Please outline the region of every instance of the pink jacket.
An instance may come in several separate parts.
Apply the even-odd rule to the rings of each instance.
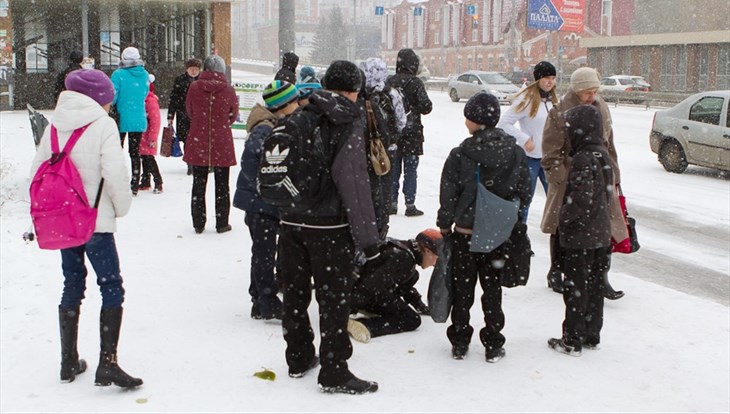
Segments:
[[[155,95],[153,91],[150,91],[145,99],[145,108],[147,116],[147,129],[142,135],[139,150],[140,155],[157,155],[158,151],[161,125],[160,109],[157,96]]]

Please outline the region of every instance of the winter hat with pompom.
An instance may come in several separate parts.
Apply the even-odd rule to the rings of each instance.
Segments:
[[[114,100],[115,92],[112,82],[104,72],[94,69],[79,69],[71,72],[65,77],[65,86],[66,90],[73,91],[86,95],[102,106],[110,103]]]
[[[464,108],[464,116],[469,120],[479,125],[483,125],[489,128],[492,128],[496,126],[499,120],[501,111],[498,99],[493,95],[486,92],[480,92],[469,99]]]

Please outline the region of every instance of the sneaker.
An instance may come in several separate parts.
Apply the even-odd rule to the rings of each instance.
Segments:
[[[453,359],[457,360],[461,360],[464,359],[467,353],[469,348],[469,344],[457,344],[452,346],[452,355]]]
[[[316,368],[319,364],[319,360],[318,356],[315,355],[308,365],[307,366],[307,367],[302,370],[292,369],[290,366],[289,371],[289,376],[292,378],[299,378],[303,377],[306,373],[312,369]]]
[[[558,339],[556,338],[552,338],[548,340],[548,346],[556,351],[570,356],[579,357],[581,356],[581,349],[567,344],[563,338]]]
[[[377,382],[371,381],[365,381],[353,376],[351,379],[344,383],[336,386],[326,386],[319,384],[321,392],[328,393],[340,393],[356,395],[374,392],[378,390],[378,386]]]
[[[406,208],[405,214],[406,216],[411,217],[420,216],[424,214],[424,212],[420,210],[418,210],[415,206],[411,206]]]
[[[251,310],[250,316],[252,319],[259,320],[263,319],[257,303],[253,303]]]
[[[351,337],[355,340],[362,343],[368,343],[371,338],[371,334],[369,330],[366,325],[361,322],[354,319],[348,319],[347,330]]]
[[[494,363],[498,362],[505,357],[506,353],[505,349],[502,347],[497,348],[488,348],[485,353],[486,361],[490,363]]]
[[[225,226],[219,227],[216,228],[217,233],[224,233],[232,230],[232,226],[230,224]]]
[[[200,234],[203,233],[204,229],[204,227],[195,227],[195,232],[196,234]]]
[[[159,194],[163,193],[163,189],[162,185],[158,185],[160,186],[156,186],[153,191],[153,194]]]

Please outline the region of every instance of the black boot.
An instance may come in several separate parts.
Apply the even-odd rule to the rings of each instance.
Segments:
[[[547,283],[548,287],[552,289],[554,292],[562,294],[564,290],[563,281],[563,277],[561,272],[553,267],[551,267],[547,275]]]
[[[95,384],[98,386],[108,386],[113,383],[119,387],[128,388],[137,387],[143,384],[142,379],[134,378],[125,373],[117,364],[117,347],[122,319],[123,307],[101,310],[100,321],[100,326],[101,348],[99,365],[96,372]]]
[[[604,275],[604,289],[603,293],[605,298],[609,300],[616,300],[621,298],[626,294],[622,291],[618,291],[614,290],[608,280],[607,275]]]
[[[72,309],[59,309],[59,318],[60,334],[62,350],[62,358],[60,376],[62,382],[73,382],[77,374],[85,372],[87,365],[86,361],[79,358],[77,347],[78,328],[79,316],[79,307]]]

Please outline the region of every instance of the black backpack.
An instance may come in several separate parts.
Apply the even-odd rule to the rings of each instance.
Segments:
[[[393,106],[392,99],[387,91],[388,87],[381,92],[376,92],[372,93],[369,99],[371,103],[375,119],[376,127],[386,148],[395,143],[398,137],[395,115],[395,110]]]
[[[307,207],[314,206],[334,191],[334,183],[331,176],[331,167],[335,154],[328,139],[323,141],[322,136],[330,137],[330,124],[322,119],[324,115],[304,109],[280,120],[269,136],[264,139],[257,178],[257,190],[264,201],[274,206],[286,208]],[[333,137],[332,142],[339,142],[339,137]]]

